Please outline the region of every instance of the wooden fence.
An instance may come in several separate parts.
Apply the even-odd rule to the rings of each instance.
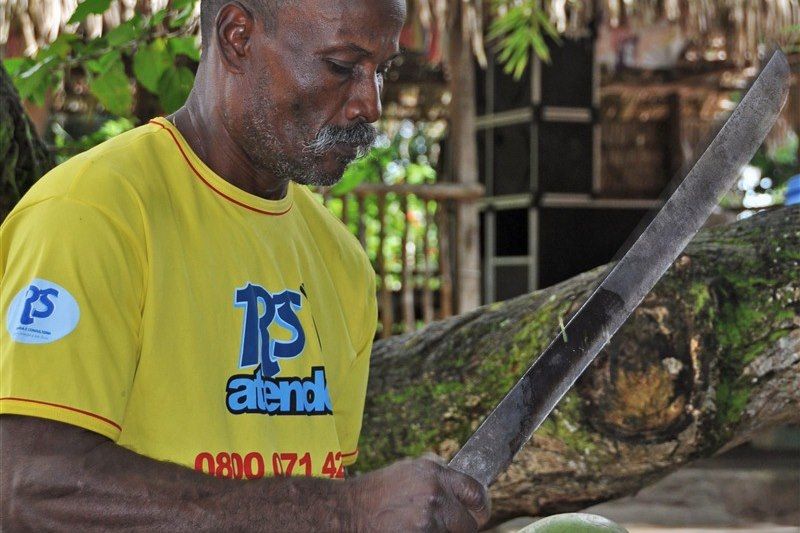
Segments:
[[[379,319],[379,336],[384,338],[394,334],[414,331],[419,327],[452,315],[456,296],[453,289],[458,286],[455,266],[458,255],[458,243],[453,242],[455,213],[461,203],[475,201],[484,195],[483,186],[443,183],[424,185],[407,185],[362,184],[346,194],[336,197],[326,192],[322,192],[324,202],[358,238],[371,257],[377,276]]]

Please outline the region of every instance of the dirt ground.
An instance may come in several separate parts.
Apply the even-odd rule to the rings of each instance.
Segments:
[[[800,453],[795,451],[767,452],[744,447],[717,458],[700,461],[679,470],[635,495],[592,507],[585,511],[604,516],[626,527],[631,533],[704,532],[712,533],[723,532],[800,533]],[[532,518],[514,519],[494,529],[495,533],[513,533],[531,522]]]

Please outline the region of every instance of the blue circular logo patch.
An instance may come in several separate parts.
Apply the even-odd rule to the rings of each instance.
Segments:
[[[67,290],[59,285],[43,279],[35,279],[17,294],[12,301],[7,312],[6,326],[12,338],[18,342],[28,344],[45,344],[61,339],[73,331],[79,322],[80,313],[78,303]]]

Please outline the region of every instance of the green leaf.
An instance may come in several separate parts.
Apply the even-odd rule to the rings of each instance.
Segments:
[[[168,48],[173,57],[177,57],[179,55],[184,55],[195,61],[200,61],[200,51],[195,38],[193,37],[176,37],[168,40]]]
[[[489,39],[497,43],[497,59],[503,66],[506,73],[513,75],[515,79],[520,79],[527,67],[530,61],[531,52],[535,53],[539,58],[546,62],[550,62],[550,53],[543,36],[548,35],[558,44],[560,40],[557,31],[542,8],[538,0],[525,0],[515,1],[513,6],[504,0],[499,0],[496,4],[495,9],[502,6],[504,10],[495,11],[495,17],[491,24],[487,35]]]
[[[89,87],[92,93],[105,108],[111,113],[121,116],[128,115],[132,102],[132,95],[130,85],[130,81],[121,62],[116,62],[104,72],[96,76],[90,76],[89,81]]]
[[[191,70],[185,67],[179,67],[166,70],[160,80],[158,86],[158,90],[159,100],[165,112],[172,113],[182,106],[186,100],[192,88],[194,81],[194,75]]]
[[[40,106],[44,104],[46,92],[51,83],[52,75],[45,69],[39,68],[26,71],[32,73],[26,76],[18,76],[14,78],[14,83],[20,95],[20,99],[27,99]]]
[[[178,10],[177,14],[172,17],[168,25],[170,29],[176,29],[182,27],[191,17],[194,11],[194,3],[190,2],[189,4],[182,8]],[[173,8],[178,9],[177,5],[173,5]]]
[[[120,52],[117,50],[110,50],[98,58],[84,62],[87,69],[96,74],[101,74],[106,72],[110,69],[118,64],[122,64],[122,60]]]
[[[45,96],[49,88],[56,85],[60,80],[60,75],[59,71],[53,71],[49,65],[55,59],[51,57],[40,62],[28,59],[20,65],[16,65],[18,70],[12,79],[20,95],[20,99],[27,99],[40,106],[44,104]]]
[[[98,38],[90,39],[87,41],[75,41],[72,46],[73,46],[72,55],[73,59],[80,63],[84,61],[87,61],[105,53],[109,47],[105,37]]]
[[[560,44],[560,37],[556,28],[550,21],[546,14],[543,10],[537,9],[535,13],[537,18],[539,21],[541,26],[545,31],[556,43]]]
[[[357,161],[346,168],[341,180],[332,187],[330,191],[333,196],[341,196],[351,191],[365,180],[368,174],[363,167],[360,166]]]
[[[4,67],[10,76],[13,78],[20,72],[29,68],[32,64],[32,60],[22,57],[16,57],[14,58],[8,58],[3,60]]]
[[[39,51],[36,57],[36,61],[42,61],[51,58],[56,58],[63,59],[67,57],[72,50],[72,43],[78,39],[74,34],[62,33],[50,44]]]
[[[174,0],[171,4],[172,8],[176,10],[180,10],[188,7],[193,9],[195,4],[196,0]]]
[[[113,29],[105,35],[109,45],[114,47],[126,44],[136,40],[138,32],[136,26],[136,21],[130,20]]]
[[[157,93],[159,89],[159,82],[165,72],[173,67],[173,60],[168,50],[164,39],[156,39],[151,43],[139,49],[134,56],[133,63],[133,67],[134,75],[141,85],[151,92]]]
[[[87,18],[91,14],[103,14],[109,7],[112,0],[85,0],[78,5],[75,11],[67,23],[69,24],[81,22]]]
[[[532,45],[537,55],[544,61],[549,63],[550,59],[550,55],[549,50],[544,40],[540,34],[532,34],[531,37],[532,41]]]
[[[431,181],[435,181],[436,175],[436,170],[427,164],[422,165],[415,163],[410,163],[406,170],[406,182],[412,184],[422,184]]]
[[[151,18],[149,23],[151,27],[159,25],[166,18],[169,13],[168,9],[165,8],[153,14]]]

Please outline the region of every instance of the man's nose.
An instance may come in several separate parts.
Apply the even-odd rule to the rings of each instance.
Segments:
[[[382,82],[378,75],[365,77],[356,84],[346,107],[346,117],[349,122],[353,122],[360,119],[367,123],[372,123],[377,121],[382,115],[382,107],[381,98]]]

